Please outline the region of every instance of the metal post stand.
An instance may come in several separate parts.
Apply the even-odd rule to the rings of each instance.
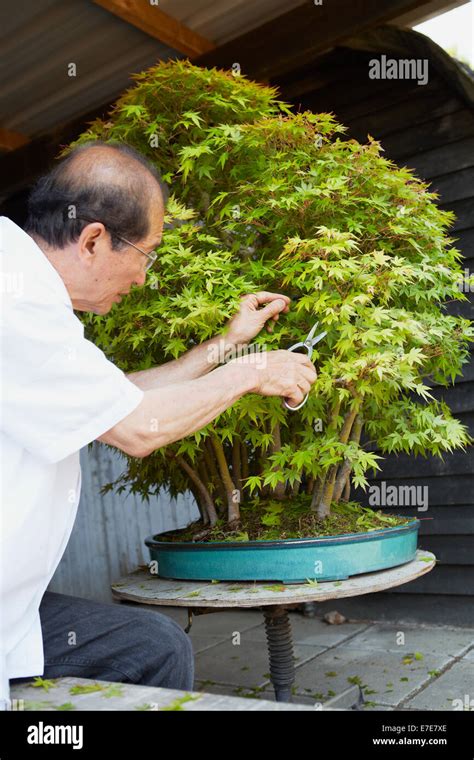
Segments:
[[[292,702],[292,689],[295,679],[295,665],[291,626],[287,609],[279,605],[264,607],[264,614],[270,669],[270,677],[275,693],[276,702]]]

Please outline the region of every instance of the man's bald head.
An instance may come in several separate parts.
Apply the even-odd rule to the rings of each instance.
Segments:
[[[136,150],[122,143],[107,143],[100,141],[90,141],[75,148],[46,175],[39,180],[33,189],[28,202],[28,217],[24,229],[30,234],[39,237],[54,248],[62,248],[77,239],[88,220],[101,221],[111,233],[113,249],[120,250],[126,245],[114,233],[133,242],[146,238],[150,233],[156,219],[163,216],[167,193],[156,167]]]
[[[110,144],[96,143],[82,145],[70,154],[63,167],[63,177],[70,182],[72,187],[81,188],[85,182],[120,186],[131,194],[141,187],[142,191],[147,190],[147,194],[160,196],[160,179],[153,166],[148,162],[144,162],[142,156],[135,151],[132,153],[129,148],[122,146],[118,148]]]

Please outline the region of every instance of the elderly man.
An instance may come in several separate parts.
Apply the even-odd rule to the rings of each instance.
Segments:
[[[106,314],[134,285],[142,286],[163,234],[164,203],[159,173],[141,154],[122,144],[96,141],[77,147],[37,183],[30,196],[28,217],[24,231],[5,216],[0,219],[2,273],[2,414],[0,438],[2,462],[0,588],[0,696],[4,709],[9,707],[9,681],[37,676],[54,677],[70,675],[183,689],[192,689],[194,664],[190,639],[172,619],[158,613],[46,592],[72,531],[80,495],[81,480],[79,450],[93,440],[103,441],[134,457],[143,457],[202,428],[246,393],[285,397],[293,406],[301,402],[317,376],[307,356],[282,350],[267,352],[264,363],[251,353],[220,366],[210,363],[210,347],[223,344],[221,335],[193,348],[177,360],[148,370],[126,375],[83,335],[83,326],[72,310]],[[243,297],[240,309],[230,321],[225,338],[226,348],[246,343],[289,308],[289,297],[265,291]]]

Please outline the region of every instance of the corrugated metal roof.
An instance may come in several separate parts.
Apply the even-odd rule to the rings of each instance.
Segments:
[[[0,126],[32,138],[95,108],[112,99],[132,84],[130,74],[145,69],[161,59],[176,57],[180,54],[88,0],[3,0],[0,9],[0,47],[2,59],[2,77],[0,87]],[[237,36],[301,4],[301,0],[219,0],[161,0],[158,7],[217,44]],[[76,76],[68,76],[68,66],[72,62],[76,67]]]
[[[131,84],[130,73],[140,71],[160,59],[175,55],[174,51],[86,0],[36,0],[32,3],[27,0],[15,0],[15,10],[5,22],[1,21],[2,36],[0,40],[3,72],[0,93],[0,122],[2,127],[33,137],[100,105]],[[68,76],[68,66],[71,62],[76,65],[76,76]]]
[[[245,33],[286,12],[297,6],[305,4],[305,0],[160,0],[159,5],[160,9],[177,19],[193,30],[219,45]]]

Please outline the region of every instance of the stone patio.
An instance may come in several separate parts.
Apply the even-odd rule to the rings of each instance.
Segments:
[[[311,705],[322,703],[346,690],[352,684],[360,684],[364,696],[364,710],[433,710],[474,709],[474,628],[427,625],[414,625],[349,620],[341,624],[329,624],[320,617],[305,617],[302,611],[289,612],[292,626],[296,667],[296,677],[292,702]],[[266,638],[262,612],[240,609],[195,616],[189,633],[195,649],[195,691],[260,699],[274,700],[273,690],[269,680]],[[186,610],[162,606],[146,607],[171,616],[185,628],[188,620]]]

